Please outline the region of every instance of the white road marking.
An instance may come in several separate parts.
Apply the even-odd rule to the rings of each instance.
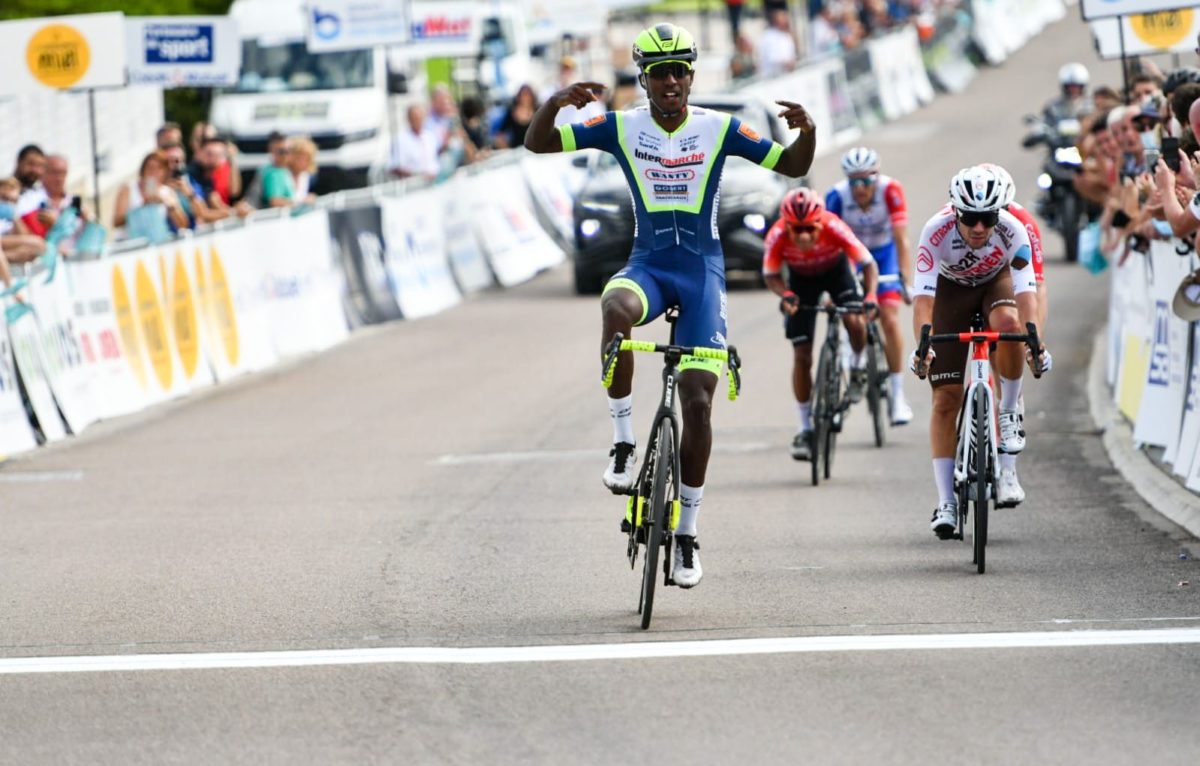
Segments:
[[[218,653],[40,657],[0,659],[0,675],[84,672],[117,672],[159,670],[243,669],[381,664],[486,664],[613,660],[827,652],[1056,648],[1182,644],[1200,644],[1200,628],[1167,629],[894,635],[864,635],[649,642],[602,644],[462,648],[410,647]]]
[[[64,481],[81,481],[84,476],[83,470],[63,470],[61,471],[46,471],[0,472],[0,483],[30,483]]]
[[[566,462],[580,460],[602,460],[608,456],[607,450],[581,449],[542,450],[478,453],[447,454],[430,461],[435,465],[501,464],[531,462]],[[713,453],[724,454],[742,454],[768,451],[775,448],[783,448],[764,442],[717,444],[713,447]]]

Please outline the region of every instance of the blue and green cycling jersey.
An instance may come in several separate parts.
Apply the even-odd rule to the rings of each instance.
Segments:
[[[742,157],[773,170],[784,148],[729,114],[690,106],[684,123],[670,134],[657,124],[647,106],[621,112],[609,112],[580,124],[561,125],[559,129],[564,152],[593,147],[614,155],[629,182],[635,213],[635,237],[632,261],[656,254],[692,253],[719,259],[722,255],[717,224],[720,178],[727,155]]]

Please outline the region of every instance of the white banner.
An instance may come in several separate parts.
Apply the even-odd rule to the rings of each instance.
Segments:
[[[504,190],[503,194],[487,195],[478,208],[474,222],[476,235],[483,244],[489,261],[499,283],[507,287],[526,281],[538,273],[563,261],[566,255],[537,221],[531,207],[532,203],[519,169],[514,165],[484,172],[475,178],[482,188]]]
[[[1127,17],[1121,19],[1111,18],[1091,22],[1091,28],[1099,54],[1102,58],[1115,59],[1122,56],[1120,24],[1123,28],[1125,56],[1144,55],[1167,52],[1191,53],[1195,48],[1200,30],[1200,11],[1189,8],[1158,13]]]
[[[409,42],[411,21],[408,11],[409,3],[392,0],[311,0],[307,7],[308,18],[306,44],[308,51],[316,53],[368,48]]]
[[[1124,279],[1126,283],[1121,296],[1123,300],[1120,310],[1120,343],[1119,368],[1115,394],[1118,408],[1131,422],[1136,419],[1147,380],[1147,374],[1150,364],[1150,341],[1153,332],[1154,314],[1149,298],[1149,260],[1136,254],[1130,256],[1114,277]]]
[[[900,31],[869,40],[867,44],[873,72],[879,84],[881,105],[888,119],[895,119],[910,113],[933,100],[934,94],[920,54],[919,42],[915,28],[909,26]]]
[[[404,317],[410,319],[432,315],[459,303],[461,296],[450,270],[446,250],[443,217],[444,206],[441,187],[434,187],[402,198],[384,198],[382,205],[382,225],[386,256],[386,266],[397,302]],[[506,187],[491,187],[497,189],[508,191]]]
[[[1196,0],[1081,0],[1081,7],[1083,18],[1089,21],[1101,18],[1123,16],[1192,7],[1196,5]]]
[[[0,94],[23,94],[59,90],[125,86],[125,54],[123,13],[100,13],[4,22],[0,22],[0,69],[4,74],[0,81]]]
[[[86,361],[74,321],[71,291],[67,284],[69,277],[65,266],[59,261],[52,270],[38,274],[32,278],[29,292],[30,302],[41,338],[42,356],[48,381],[61,414],[70,432],[76,436],[97,419],[94,382],[94,367]]]
[[[1012,24],[1005,16],[1004,0],[972,0],[972,38],[988,63],[994,65],[999,65],[1007,58],[1009,50],[1005,34],[1001,32]]]
[[[67,433],[56,404],[46,373],[46,367],[42,352],[40,335],[31,306],[26,302],[11,304],[6,309],[6,320],[14,358],[37,424],[47,441],[57,441],[66,437]],[[23,293],[25,301],[29,301],[28,290]]]
[[[219,379],[272,366],[277,360],[272,337],[269,298],[264,262],[274,246],[262,251],[256,248],[261,245],[251,231],[253,225],[211,235],[199,241],[202,256],[203,273],[197,273],[197,283],[204,286],[206,317],[219,353],[214,354],[214,363]]]
[[[114,277],[120,278],[123,291],[124,277],[109,262],[96,260],[69,264],[65,266],[71,277],[76,308],[75,315],[84,356],[93,367],[92,383],[97,416],[103,419],[135,412],[147,406],[149,399],[134,369],[140,369],[144,378],[146,368],[140,348],[140,340],[127,291],[119,315],[114,297]],[[133,354],[133,358],[127,357],[127,349]]]
[[[815,65],[807,65],[796,71],[767,80],[760,80],[740,89],[739,93],[755,96],[771,107],[781,94],[788,94],[789,99],[803,104],[815,123],[819,135],[835,136],[835,128],[829,79],[825,70]],[[818,141],[816,152],[818,156],[836,150],[836,145],[829,141]],[[785,122],[777,118],[778,124],[786,134],[790,134]]]
[[[1191,345],[1190,372],[1185,400],[1182,424],[1176,454],[1172,456],[1173,471],[1176,475],[1185,477],[1189,475],[1196,452],[1197,445],[1200,440],[1200,323],[1193,323],[1191,330]]]
[[[0,305],[0,460],[5,456],[33,449],[38,445],[27,417],[17,381],[17,372],[5,318],[6,311],[2,310],[7,305],[12,305],[10,299],[4,299],[4,305]]]
[[[1171,309],[1171,302],[1178,285],[1189,272],[1190,259],[1178,256],[1172,242],[1154,242],[1150,253],[1151,273],[1149,296],[1153,313],[1150,358],[1145,388],[1135,420],[1134,441],[1165,447],[1173,452],[1173,443],[1178,439],[1188,373],[1186,367],[1188,335],[1187,323],[1175,316]]]
[[[461,291],[465,293],[477,292],[496,283],[472,224],[482,197],[489,192],[478,188],[473,177],[464,176],[460,173],[449,180],[444,187],[444,229],[447,255],[456,280]]]
[[[560,241],[566,246],[573,247],[574,237],[574,217],[573,213],[574,197],[570,189],[572,155],[565,153],[551,153],[542,155],[528,154],[521,161],[522,172],[534,203],[549,222]]]
[[[480,54],[482,33],[480,8],[475,2],[412,2],[411,41],[404,48],[409,57],[424,59],[435,57],[475,57]]]
[[[166,16],[162,17],[127,17],[125,38],[130,85],[156,85],[164,88],[233,86],[237,84],[241,62],[241,43],[234,20],[226,16]]]

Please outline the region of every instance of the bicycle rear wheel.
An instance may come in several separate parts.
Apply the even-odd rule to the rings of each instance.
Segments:
[[[653,464],[648,473],[648,481],[651,487],[650,500],[644,518],[646,533],[646,554],[644,558],[641,601],[641,629],[648,629],[650,625],[658,576],[658,565],[660,550],[664,544],[664,534],[670,525],[669,491],[674,486],[673,475],[675,462],[673,422],[668,418],[664,418],[656,425]]]
[[[991,481],[991,469],[990,460],[991,452],[989,415],[985,391],[976,389],[973,405],[976,435],[974,460],[975,476],[974,525],[973,544],[977,572],[981,574],[985,572],[985,553],[988,529],[988,492]]]
[[[877,330],[872,329],[867,350],[868,354],[867,366],[868,374],[867,400],[873,424],[875,447],[883,447],[886,437],[886,422],[887,396],[885,384],[887,375],[886,356]]]

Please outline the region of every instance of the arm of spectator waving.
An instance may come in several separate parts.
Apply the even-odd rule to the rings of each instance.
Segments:
[[[114,228],[119,228],[125,226],[128,212],[130,193],[128,183],[120,187],[114,204],[113,223]]]
[[[1155,168],[1156,178],[1156,184],[1160,193],[1164,214],[1175,236],[1183,237],[1200,228],[1200,206],[1195,198],[1186,210],[1179,200],[1176,191],[1176,180],[1175,175],[1161,158]]]
[[[592,102],[600,100],[600,93],[606,88],[603,84],[592,82],[579,82],[559,91],[537,109],[525,135],[524,144],[527,149],[536,153],[548,153],[573,150],[575,147],[564,147],[562,131],[555,129],[555,118],[561,108],[570,105],[582,109]]]
[[[800,130],[796,139],[787,147],[783,151],[774,167],[775,171],[788,177],[797,178],[806,174],[811,167],[815,153],[816,143],[816,126],[808,112],[799,104],[778,99],[775,103],[785,108],[777,115],[786,120],[789,128]]]

